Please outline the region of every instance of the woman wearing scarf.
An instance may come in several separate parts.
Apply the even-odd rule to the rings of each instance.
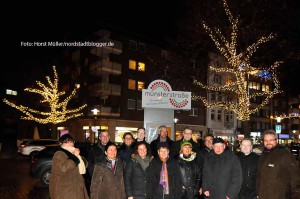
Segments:
[[[153,158],[148,155],[147,146],[146,142],[142,141],[136,144],[136,153],[138,154],[132,154],[132,157],[130,161],[126,164],[125,179],[125,188],[127,199],[145,199],[146,195],[146,172],[148,172],[147,168],[148,168],[150,162]]]
[[[158,157],[154,158],[150,163],[147,174],[146,197],[148,199],[181,199],[181,180],[179,176],[179,170],[177,162],[173,159],[169,159],[169,146],[167,142],[160,142],[157,147]]]
[[[115,143],[109,142],[105,147],[105,157],[99,162],[95,165],[90,188],[91,195],[91,199],[125,199],[124,178],[123,179],[124,168],[123,163],[121,159],[117,158],[117,147]]]
[[[54,154],[53,159],[49,188],[50,194],[51,199],[70,199],[68,198],[77,199],[89,199],[82,174],[85,174],[87,165],[84,163],[83,159],[80,155],[80,150],[74,147],[74,138],[69,134],[65,134],[59,139],[61,146],[59,150]]]
[[[182,194],[181,199],[197,199],[199,194],[200,185],[201,179],[201,174],[200,169],[197,163],[196,157],[196,153],[192,151],[192,143],[188,141],[182,141],[180,145],[180,155],[179,153],[178,163],[180,171],[180,176],[182,183]]]

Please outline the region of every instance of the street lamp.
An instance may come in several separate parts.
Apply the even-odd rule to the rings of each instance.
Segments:
[[[174,129],[176,135],[176,125],[179,120],[178,118],[174,118]]]
[[[99,139],[98,138],[98,134],[99,136],[98,131],[98,130],[96,126],[96,123],[98,112],[101,112],[96,108],[92,109],[91,112],[93,112],[94,116],[94,127],[93,125],[92,130],[94,133],[94,139],[93,139],[95,143],[96,139],[95,138]],[[100,131],[101,129],[101,124],[100,126]]]

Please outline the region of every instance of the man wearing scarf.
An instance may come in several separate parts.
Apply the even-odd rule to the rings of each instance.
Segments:
[[[167,142],[160,142],[157,146],[158,157],[154,158],[150,163],[148,168],[147,179],[146,192],[147,190],[146,199],[181,199],[181,180],[179,176],[179,168],[177,162],[173,159],[169,159],[169,146]]]

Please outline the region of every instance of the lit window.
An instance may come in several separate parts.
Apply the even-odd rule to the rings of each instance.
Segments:
[[[137,50],[137,42],[132,40],[129,40],[129,49],[135,51]]]
[[[133,99],[128,99],[128,109],[135,109],[135,100]]]
[[[267,92],[269,92],[269,85],[262,84],[262,91]]]
[[[134,60],[129,60],[129,69],[134,70],[136,70],[136,61]]]
[[[225,81],[226,85],[229,85],[231,82],[231,77],[229,76],[226,77],[226,83]]]
[[[145,71],[145,63],[142,62],[138,62],[138,71],[146,72]]]
[[[17,95],[17,91],[12,90],[8,89],[6,89],[6,94],[9,95]]]
[[[136,85],[135,87],[136,81],[135,80],[129,79],[128,80],[128,89],[135,90],[136,90]]]
[[[145,83],[140,81],[138,81],[138,90],[141,91],[143,91],[141,90],[145,88]]]
[[[142,43],[139,43],[139,52],[144,53],[146,52],[146,45]]]

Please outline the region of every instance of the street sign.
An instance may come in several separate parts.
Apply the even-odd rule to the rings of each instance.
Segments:
[[[277,134],[281,133],[281,128],[282,130],[281,125],[275,125],[275,129],[276,133],[279,133]]]

